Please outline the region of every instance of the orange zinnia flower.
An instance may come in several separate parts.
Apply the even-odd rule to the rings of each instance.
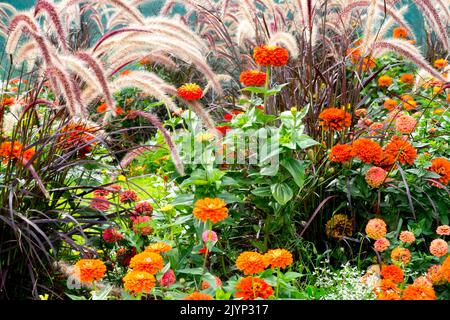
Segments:
[[[235,296],[238,298],[242,298],[242,300],[254,300],[258,298],[266,299],[273,295],[274,291],[272,287],[266,283],[263,279],[250,277],[246,277],[241,279],[236,286],[237,291]]]
[[[156,280],[154,276],[150,273],[143,271],[134,271],[134,270],[127,273],[123,279],[124,288],[134,294],[145,293],[150,293],[151,289],[155,287]]]
[[[151,274],[155,274],[161,270],[162,270],[164,266],[164,262],[162,257],[158,254],[153,252],[147,252],[143,252],[138,254],[133,257],[130,262],[130,268],[131,268],[137,271],[143,271],[147,272]]]
[[[384,154],[391,158],[393,164],[396,158],[402,165],[408,164],[412,165],[417,157],[417,151],[409,142],[405,141],[400,137],[394,136],[391,140],[385,147]]]
[[[433,287],[425,286],[421,286],[415,285],[414,284],[406,287],[403,292],[403,300],[436,300],[436,295],[434,290]]]
[[[281,47],[277,46],[273,46],[261,45],[263,46],[258,46],[254,48],[253,58],[258,65],[265,66],[274,66],[278,67],[286,65],[289,59],[289,54],[287,50]]]
[[[213,297],[207,294],[202,293],[198,292],[193,292],[193,293],[184,298],[183,300],[214,300]]]
[[[380,275],[384,278],[382,279],[388,279],[393,281],[393,282],[398,284],[403,282],[404,278],[404,275],[402,269],[396,265],[389,265],[385,266],[382,266]]]
[[[222,286],[222,282],[219,277],[215,276],[214,275],[215,281],[215,283],[217,287],[221,287]],[[206,290],[206,289],[210,288],[210,284],[205,280],[202,283],[202,290]]]
[[[226,204],[222,199],[216,198],[210,199],[212,198],[205,198],[197,201],[194,205],[193,212],[194,216],[205,222],[209,219],[212,223],[216,223],[223,220],[228,217],[228,209],[226,208]]]
[[[402,74],[400,78],[400,80],[402,83],[409,84],[413,84],[414,82],[414,75],[412,74]]]
[[[360,138],[352,143],[352,155],[357,157],[365,163],[369,164],[373,162],[376,162],[381,160],[382,149],[380,145],[376,142],[365,138]]]
[[[439,69],[442,69],[446,67],[447,65],[448,67],[448,62],[444,59],[438,59],[434,62],[434,66]]]
[[[329,160],[333,162],[344,163],[348,161],[352,158],[352,148],[350,145],[342,144],[338,144],[333,147],[332,147],[330,151]]]
[[[397,107],[398,104],[396,100],[390,99],[388,99],[384,101],[384,107],[386,110],[391,111],[396,107]]]
[[[187,83],[178,88],[177,90],[179,97],[180,97],[188,101],[195,101],[201,99],[203,95],[203,92],[200,86],[194,83]]]
[[[265,270],[265,264],[263,259],[263,255],[260,255],[262,254],[255,252],[247,251],[240,254],[236,261],[236,265],[237,269],[241,270],[246,275],[256,274]]]
[[[377,300],[400,300],[401,298],[401,291],[396,284],[392,280],[388,279],[382,279],[378,285],[374,288],[374,292]]]
[[[440,271],[442,272],[442,276],[447,279],[448,282],[450,282],[450,254],[444,261],[441,266],[441,267]]]
[[[96,127],[90,126],[84,123],[79,123],[73,122],[61,128],[61,133],[60,140],[62,144],[62,149],[78,149],[77,153],[78,157],[83,158],[85,157],[87,153],[91,152],[92,148],[91,145],[96,145],[95,138],[95,133],[99,129]]]
[[[362,62],[362,66],[361,67],[363,71],[368,71],[376,67],[376,63],[374,58],[370,56],[369,57],[365,57]]]
[[[409,250],[405,248],[399,247],[397,247],[393,249],[391,253],[391,257],[392,261],[403,264],[404,265],[408,264],[411,260],[411,254]]]
[[[375,240],[382,238],[386,235],[387,231],[387,227],[385,222],[382,219],[376,218],[369,220],[366,226],[365,231],[368,237]]]
[[[22,164],[28,163],[35,153],[35,148],[30,148],[24,151],[23,145],[18,141],[10,142],[5,140],[0,146],[0,158],[4,158],[3,163],[6,164],[9,159],[18,161]]]
[[[96,110],[97,110],[98,113],[102,113],[106,111],[107,109],[108,111],[108,107],[106,103],[103,103],[99,105]]]
[[[450,181],[450,161],[444,158],[436,158],[432,160],[431,161],[431,166],[428,170],[437,174],[441,176],[437,181],[444,185],[448,185]],[[434,184],[438,187],[440,185]]]
[[[106,267],[102,261],[98,259],[80,259],[75,265],[74,271],[76,276],[78,276],[81,282],[91,282],[95,280],[100,280],[103,278],[106,271]]]
[[[389,87],[393,82],[392,78],[386,75],[382,75],[378,80],[378,86],[381,87]]]
[[[160,254],[172,250],[172,246],[166,243],[162,242],[158,242],[156,243],[150,244],[150,245],[146,247],[145,252],[151,252]]]
[[[273,269],[278,268],[282,268],[282,269],[292,264],[293,263],[293,259],[292,254],[288,251],[284,249],[274,249],[269,251],[263,255],[263,261],[265,265],[265,267],[269,267],[269,266]]]
[[[398,27],[393,29],[393,37],[397,39],[406,39],[407,37],[407,30],[404,28],[402,27]]]
[[[3,97],[2,102],[1,100],[0,107],[2,107],[9,106],[15,103],[15,98],[13,97]]]
[[[248,70],[250,71],[245,71],[240,74],[240,81],[243,85],[248,86],[264,86],[266,82],[266,73],[256,70]]]
[[[353,63],[355,63],[360,59],[361,55],[361,49],[359,48],[350,48],[348,49],[347,50],[347,55],[351,57],[352,64]]]
[[[320,121],[320,125],[323,126],[325,131],[331,130],[331,131],[335,130],[339,131],[346,127],[350,127],[351,123],[351,115],[347,112],[341,109],[335,108],[327,108],[322,111],[319,116]]]
[[[444,276],[443,272],[442,271],[442,267],[439,265],[432,265],[427,271],[427,276],[431,281],[433,284],[434,285],[441,285],[448,281],[447,280]]]

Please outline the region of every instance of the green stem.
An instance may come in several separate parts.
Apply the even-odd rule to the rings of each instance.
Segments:
[[[279,297],[279,293],[280,281],[279,283],[280,275],[280,269],[278,266],[277,271],[277,275],[276,290],[276,297],[277,301]]]
[[[268,98],[267,91],[269,90],[270,86],[271,68],[270,66],[267,66],[266,75],[265,91],[264,94],[264,107],[267,111],[267,102]]]

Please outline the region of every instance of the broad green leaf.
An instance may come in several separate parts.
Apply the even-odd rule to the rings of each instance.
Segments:
[[[295,183],[297,184],[299,188],[302,188],[304,184],[305,178],[305,170],[308,166],[308,163],[293,158],[289,158],[282,161],[282,165],[287,169],[293,178]]]
[[[276,183],[271,186],[272,195],[279,204],[284,205],[290,200],[291,200],[293,196],[293,192],[292,190],[287,184],[283,183]]]
[[[252,190],[251,189],[251,193],[257,196],[262,197],[270,197],[272,195],[271,190],[269,186],[265,187],[259,187]]]

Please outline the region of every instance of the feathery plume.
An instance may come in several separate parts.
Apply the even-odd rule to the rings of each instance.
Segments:
[[[163,82],[160,78],[153,74],[149,72],[141,71],[133,71],[128,74],[124,76],[121,76],[114,80],[111,86],[116,90],[120,90],[126,88],[135,87],[143,91],[144,93],[154,97],[163,102],[169,109],[173,111],[177,110],[177,107],[173,101],[166,95],[165,90],[167,90],[167,87],[163,86]],[[172,89],[175,91],[177,90],[174,88]]]
[[[269,45],[273,45],[280,44],[284,46],[290,53],[292,57],[293,58],[297,58],[299,54],[299,50],[298,47],[297,42],[294,36],[288,33],[284,32],[279,32],[272,34],[269,41]]]
[[[76,54],[77,57],[85,61],[88,66],[92,69],[94,73],[97,78],[105,96],[106,101],[109,109],[112,111],[113,115],[116,115],[115,110],[115,102],[111,94],[110,90],[108,86],[107,80],[102,67],[99,61],[98,61],[88,53],[79,51]]]
[[[440,81],[446,82],[446,79],[428,63],[425,59],[421,54],[417,48],[406,41],[395,39],[378,40],[374,44],[373,43],[371,49],[375,50],[374,54],[375,56],[385,51],[389,51],[394,52],[406,58],[419,67],[427,71],[434,77]]]
[[[45,0],[38,0],[35,6],[35,10],[34,14],[37,18],[41,12],[46,13],[50,19],[55,29],[56,34],[60,44],[62,47],[63,51],[67,51],[66,33],[62,25],[56,9],[52,4]]]
[[[184,175],[184,167],[180,157],[178,153],[168,130],[164,128],[163,124],[160,121],[156,116],[150,113],[145,112],[141,111],[131,111],[127,117],[131,118],[139,116],[147,120],[151,123],[160,131],[163,136],[171,154],[173,162],[179,174],[182,176]]]
[[[144,19],[141,13],[132,6],[130,5],[126,2],[119,0],[102,0],[102,1],[111,5],[119,9],[123,10],[123,13],[127,15],[133,23],[134,22],[138,23],[142,25],[144,24]],[[68,0],[61,4],[63,8],[66,8],[80,3],[81,2],[97,2],[97,0]]]
[[[450,50],[449,43],[449,39],[447,31],[445,25],[436,9],[435,10],[435,5],[428,0],[414,0],[414,2],[422,12],[427,19],[430,23],[430,26],[434,28],[438,37],[443,44],[446,50]]]

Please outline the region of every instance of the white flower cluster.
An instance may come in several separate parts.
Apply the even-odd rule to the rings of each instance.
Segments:
[[[352,266],[348,263],[345,263],[340,270],[334,271],[330,270],[328,267],[324,267],[316,269],[313,274],[317,279],[315,284],[317,288],[324,290],[325,294],[319,299],[326,300],[374,300],[375,296],[373,290],[375,283],[379,278],[375,275],[369,276],[362,281],[362,277],[363,273],[356,267]]]

